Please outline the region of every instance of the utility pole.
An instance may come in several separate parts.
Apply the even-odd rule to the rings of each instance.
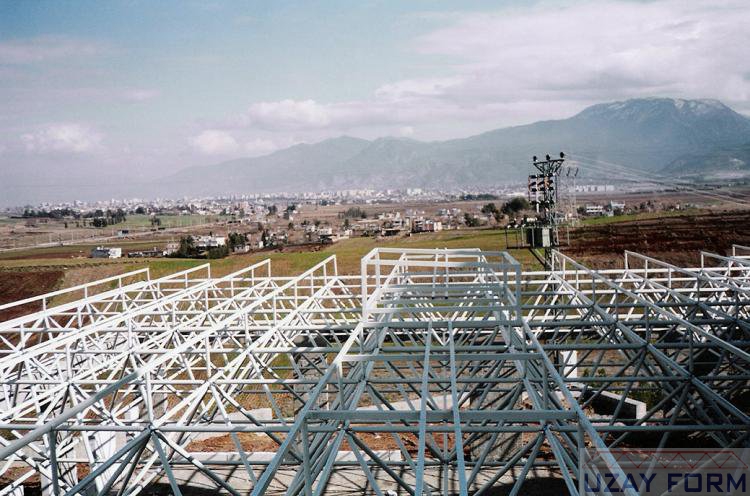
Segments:
[[[528,194],[530,203],[534,206],[537,216],[536,225],[526,230],[527,242],[532,253],[547,269],[551,269],[552,250],[559,245],[558,227],[562,220],[557,208],[559,202],[558,191],[558,182],[560,171],[565,160],[565,155],[561,152],[559,158],[552,158],[547,154],[544,160],[538,160],[536,156],[533,157],[533,164],[539,173],[528,176]],[[540,248],[543,253],[539,254]]]

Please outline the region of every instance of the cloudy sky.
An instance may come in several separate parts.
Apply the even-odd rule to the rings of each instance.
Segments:
[[[591,103],[642,96],[665,96],[720,99],[738,111],[750,114],[750,4],[745,0],[661,0],[642,2],[620,0],[451,2],[445,1],[285,1],[249,2],[211,1],[5,1],[0,3],[0,181],[2,190],[57,186],[58,177],[69,175],[82,185],[94,187],[97,181],[81,179],[97,174],[121,181],[136,181],[189,166],[266,153],[300,142],[310,142],[344,134],[367,138],[389,135],[428,140],[461,137],[498,127],[572,115]]]

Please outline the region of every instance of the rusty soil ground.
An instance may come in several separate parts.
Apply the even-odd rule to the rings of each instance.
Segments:
[[[673,264],[685,266],[700,266],[700,251],[707,251],[722,255],[730,254],[733,244],[750,246],[750,211],[725,211],[633,221],[607,223],[607,224],[583,226],[570,231],[570,245],[562,247],[562,251],[580,262],[595,268],[621,268],[624,262],[623,253],[627,250],[651,256]],[[565,234],[561,232],[561,238],[565,239]]]

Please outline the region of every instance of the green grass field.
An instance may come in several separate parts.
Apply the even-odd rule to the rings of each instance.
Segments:
[[[339,274],[359,274],[361,258],[375,247],[432,248],[478,248],[488,251],[506,250],[505,239],[503,230],[486,230],[446,231],[394,239],[355,238],[344,240],[326,247],[320,251],[302,252],[261,252],[245,255],[236,255],[223,259],[210,261],[213,274],[218,275],[226,274],[270,257],[274,275],[293,275],[303,271],[331,255],[336,255]],[[171,269],[180,270],[187,265],[174,265],[175,259],[163,259],[148,262],[153,274],[169,273]],[[528,269],[540,268],[539,264],[527,250],[511,250],[511,254]],[[197,265],[206,261],[183,261]]]
[[[164,246],[165,240],[137,241],[139,240],[111,240],[106,242],[84,243],[70,245],[23,249],[0,252],[0,265],[5,262],[17,259],[24,259],[24,261],[29,262],[36,260],[44,261],[48,259],[56,259],[70,261],[76,259],[73,257],[88,257],[92,248],[96,246],[116,246],[131,250],[143,250],[152,248],[155,246]]]
[[[296,252],[292,246],[280,251],[263,251],[239,255],[232,255],[227,258],[207,261],[203,260],[159,258],[155,259],[93,259],[87,258],[92,245],[56,247],[0,253],[0,278],[3,270],[22,270],[29,271],[59,269],[78,276],[78,283],[112,275],[114,271],[121,273],[149,266],[152,277],[158,277],[210,262],[213,276],[221,276],[238,270],[265,259],[271,259],[273,275],[288,276],[301,273],[331,255],[336,255],[339,274],[359,274],[361,257],[376,247],[433,248],[477,248],[489,251],[507,250],[521,263],[524,270],[537,270],[542,267],[527,249],[508,249],[504,229],[467,229],[455,231],[446,231],[393,238],[351,238],[334,244],[319,247],[319,251]],[[582,224],[592,226],[701,213],[701,210],[692,209],[670,212],[643,213],[613,217],[602,217],[585,219]],[[154,246],[154,241],[122,241],[115,244],[127,249],[146,249]],[[512,230],[508,240],[513,245],[514,239]],[[69,278],[60,284],[66,285]]]
[[[413,235],[409,237],[387,238],[353,238],[323,247],[318,251],[301,252],[287,251],[264,251],[241,255],[233,255],[224,259],[209,260],[213,274],[219,277],[265,259],[271,259],[273,275],[287,276],[300,273],[331,255],[336,255],[339,274],[357,274],[360,269],[360,259],[374,247],[435,248],[477,248],[490,251],[507,250],[505,232],[501,229],[472,229]],[[74,268],[78,266],[106,266],[107,273],[112,270],[112,265],[122,265],[122,272],[150,266],[152,277],[157,277],[206,263],[206,260],[175,259],[137,259],[95,260],[87,258],[70,258],[70,252],[78,250],[83,257],[87,257],[92,245],[54,247],[14,252],[0,253],[0,268],[59,266]],[[669,212],[642,213],[612,217],[600,217],[585,219],[583,225],[603,225],[613,223],[698,213],[697,209]],[[528,250],[508,250],[522,265],[525,270],[541,269],[540,265]],[[122,241],[115,244],[128,249],[145,249],[153,247],[155,242]],[[137,216],[131,216],[128,221],[138,222]]]
[[[429,233],[394,239],[352,238],[325,247],[319,251],[298,252],[288,251],[265,251],[241,255],[235,255],[222,259],[206,261],[202,260],[159,258],[155,259],[124,259],[57,258],[54,254],[70,252],[71,247],[54,247],[35,250],[24,255],[38,254],[38,258],[8,259],[17,256],[19,252],[0,254],[0,269],[27,268],[44,268],[44,266],[81,267],[101,266],[110,272],[113,265],[121,265],[124,272],[143,267],[150,267],[152,277],[157,277],[209,262],[214,275],[224,275],[265,259],[271,259],[273,274],[286,276],[300,273],[331,255],[336,255],[339,274],[352,274],[360,272],[360,258],[375,247],[436,248],[478,248],[483,250],[494,251],[506,249],[504,230],[478,229],[476,230],[446,231],[435,233]],[[511,254],[527,269],[540,267],[528,250],[511,250]],[[152,247],[153,243],[138,242],[126,247],[135,249]],[[89,246],[74,247],[79,248],[84,256],[88,254]]]

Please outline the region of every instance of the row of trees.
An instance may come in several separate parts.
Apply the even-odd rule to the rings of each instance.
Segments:
[[[84,214],[84,218],[91,218],[91,223],[94,227],[101,228],[127,221],[125,211],[120,208],[116,210],[107,209],[106,213],[98,208],[95,212],[91,212]]]
[[[82,214],[78,211],[68,208],[62,208],[49,210],[43,209],[38,210],[26,208],[21,216],[24,218],[42,218],[61,219],[65,218],[84,219],[104,219],[105,223],[97,222],[91,222],[96,228],[119,223],[126,221],[126,212],[121,208],[117,208],[116,210],[108,209],[106,211],[99,209]]]
[[[24,218],[42,218],[61,219],[66,217],[80,218],[80,212],[67,208],[49,210],[42,209],[38,210],[26,208],[21,216]]]
[[[498,198],[496,195],[483,193],[485,194],[464,194],[460,196],[460,199],[466,201],[475,201],[480,200],[484,201],[491,200],[495,200]]]
[[[367,218],[367,214],[364,210],[359,207],[349,207],[346,211],[339,213],[339,218],[350,219],[363,219]]]
[[[522,197],[514,197],[514,198],[506,202],[499,208],[493,203],[488,203],[482,207],[481,212],[487,215],[492,215],[498,223],[500,222],[502,215],[514,215],[522,211],[530,208],[531,206],[526,198]]]

